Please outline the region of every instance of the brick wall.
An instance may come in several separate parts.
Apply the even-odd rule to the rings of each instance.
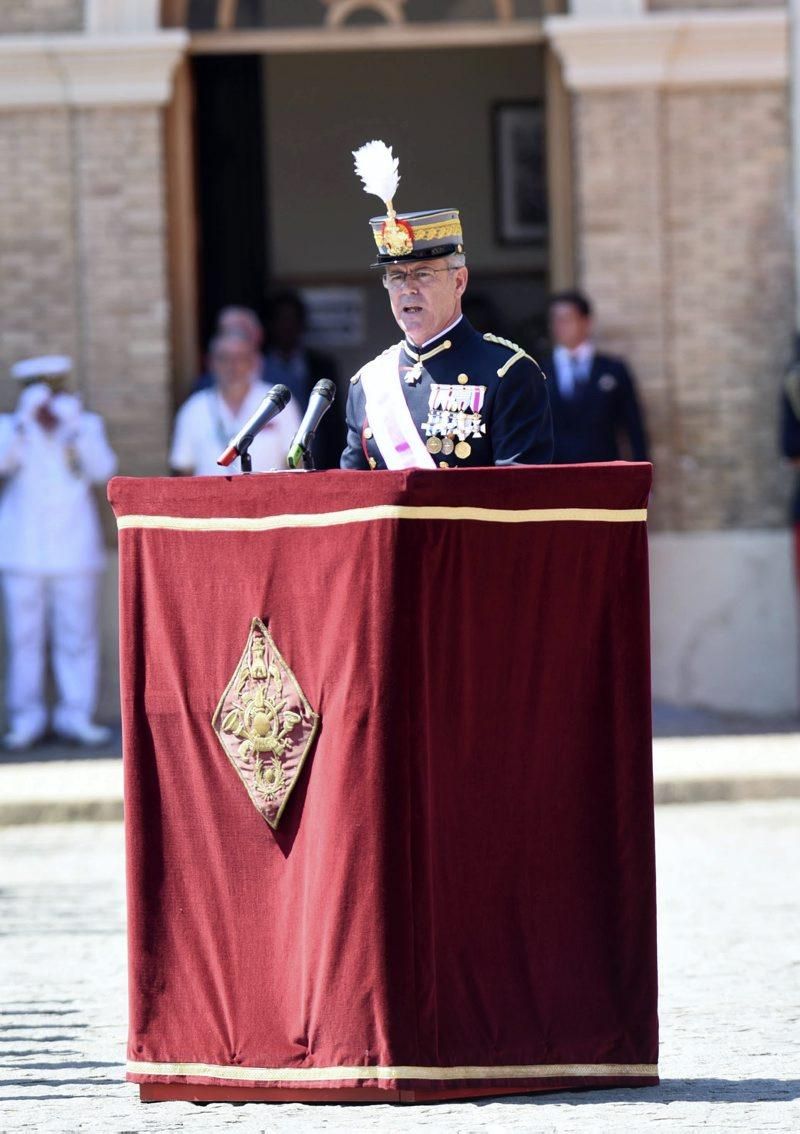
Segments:
[[[84,0],[0,0],[0,34],[7,34],[80,31],[84,24]]]
[[[17,392],[6,375],[9,363],[23,356],[47,352],[69,352],[77,361],[76,383],[90,406],[104,415],[123,472],[141,475],[164,471],[170,422],[167,296],[166,292],[161,112],[154,108],[0,112],[0,263],[0,411],[10,409]]]
[[[51,109],[46,111],[0,112],[0,264],[0,410],[8,409],[16,390],[6,376],[13,360],[37,353],[76,353],[78,347],[75,296],[75,260],[72,183],[70,161],[70,124],[67,112]]]
[[[162,164],[161,113],[154,109],[87,110],[78,115],[79,173],[81,212],[81,243],[84,259],[83,274],[87,392],[92,404],[115,428],[116,442],[121,468],[142,475],[163,472],[170,421],[168,320],[166,286],[164,190]]]
[[[778,526],[785,522],[787,478],[775,452],[778,390],[791,349],[793,277],[790,229],[788,124],[785,93],[777,89],[583,94],[574,100],[579,177],[577,226],[582,283],[596,301],[600,341],[627,354],[638,372],[652,436],[656,476],[653,516],[656,527],[677,530]]]

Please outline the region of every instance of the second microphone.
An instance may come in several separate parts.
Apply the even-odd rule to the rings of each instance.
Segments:
[[[287,455],[287,462],[290,468],[295,469],[301,466],[308,469],[313,468],[311,449],[316,432],[323,417],[330,408],[335,398],[336,390],[334,382],[328,379],[322,379],[316,383],[311,392],[303,419],[293,439]]]

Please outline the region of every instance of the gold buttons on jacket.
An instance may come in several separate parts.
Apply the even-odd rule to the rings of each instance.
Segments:
[[[366,440],[372,439],[373,433],[372,429],[368,426],[366,426],[363,431],[363,435]]]
[[[377,466],[377,461],[372,455],[368,459],[368,463],[371,470],[374,470]]]
[[[457,380],[461,385],[468,383],[469,379],[468,375],[465,373],[460,373]]]

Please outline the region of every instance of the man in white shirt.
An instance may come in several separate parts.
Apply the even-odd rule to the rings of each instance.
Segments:
[[[218,466],[217,459],[232,438],[255,412],[270,388],[258,377],[259,357],[249,337],[238,332],[230,331],[217,336],[211,343],[209,361],[214,380],[213,387],[200,390],[189,397],[177,413],[170,455],[170,466],[175,475],[226,475],[241,471],[239,460],[229,467]],[[254,472],[287,468],[286,456],[300,421],[299,409],[292,403],[256,435],[250,449]]]
[[[90,486],[105,483],[116,469],[116,458],[107,441],[101,417],[85,411],[78,397],[62,389],[72,365],[65,355],[25,359],[12,367],[11,376],[25,385],[13,414],[0,416],[0,476],[8,478],[0,502],[0,571],[4,601],[8,667],[6,693],[9,727],[3,743],[10,751],[28,748],[46,732],[48,719],[45,697],[46,642],[50,637],[52,665],[58,696],[51,723],[60,736],[85,744],[101,744],[109,738],[109,730],[93,722],[99,665],[98,592],[105,557],[101,529]]]

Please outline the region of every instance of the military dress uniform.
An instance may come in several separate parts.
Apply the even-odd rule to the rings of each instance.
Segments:
[[[365,365],[351,380],[347,408],[347,444],[340,463],[345,469],[453,468],[479,466],[550,463],[553,451],[552,421],[544,375],[534,360],[514,343],[489,334],[480,335],[462,315],[426,343],[415,344],[407,337]],[[464,253],[462,225],[457,209],[446,209],[396,214],[391,200],[399,180],[396,160],[386,144],[373,140],[354,153],[357,171],[367,192],[377,194],[386,204],[387,214],[369,219],[378,254],[372,268],[409,264],[413,270],[422,270],[428,262]]]
[[[371,424],[363,378],[364,371],[371,367],[378,381],[398,382],[425,449],[438,468],[549,463],[554,450],[547,389],[539,367],[523,350],[511,342],[477,332],[464,316],[420,351],[406,339],[378,356],[351,379],[347,410],[348,436],[340,467],[351,469],[386,469],[388,465]]]
[[[0,415],[0,477],[6,481],[0,500],[0,585],[4,602],[7,646],[6,698],[9,730],[3,741],[8,749],[28,748],[45,732],[48,720],[45,675],[48,642],[57,695],[51,723],[58,734],[81,743],[97,744],[109,739],[109,730],[93,722],[99,671],[98,594],[105,557],[102,534],[91,485],[104,484],[116,469],[116,458],[107,441],[102,418],[85,410],[77,396],[65,392],[55,393],[47,383],[67,378],[72,363],[66,356],[47,356],[23,360],[12,367],[12,377],[26,384],[13,414]],[[46,405],[58,423],[51,431],[44,429],[35,416]]]

